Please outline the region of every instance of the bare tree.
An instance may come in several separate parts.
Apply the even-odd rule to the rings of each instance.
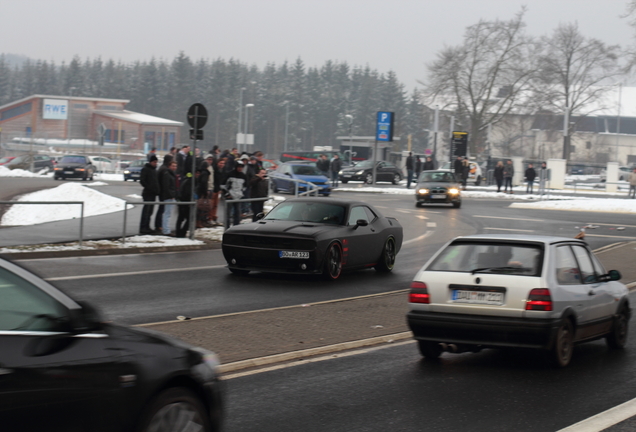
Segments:
[[[539,63],[540,73],[537,78],[533,99],[542,109],[556,113],[563,113],[567,106],[571,115],[584,116],[592,113],[592,103],[599,101],[607,91],[611,90],[612,78],[621,74],[618,61],[620,50],[618,45],[608,46],[599,40],[585,37],[579,32],[577,24],[561,24],[556,28],[551,36],[543,38],[543,47],[544,51],[540,57]]]
[[[428,72],[428,82],[424,84],[431,104],[439,104],[441,108],[454,111],[457,118],[469,126],[469,152],[474,155],[484,151],[485,133],[488,124],[495,124],[508,114],[519,111],[534,74],[533,59],[537,50],[533,40],[524,33],[525,26],[523,19],[525,7],[510,21],[480,21],[476,24],[467,28],[462,45],[446,48],[438,53],[437,60],[427,66]]]

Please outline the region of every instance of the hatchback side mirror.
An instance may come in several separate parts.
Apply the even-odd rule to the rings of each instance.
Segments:
[[[613,281],[617,281],[621,279],[622,277],[621,273],[617,270],[611,270],[608,272],[609,280]]]

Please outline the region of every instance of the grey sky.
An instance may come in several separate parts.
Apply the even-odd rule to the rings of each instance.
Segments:
[[[417,85],[416,80],[425,78],[426,66],[445,45],[455,45],[460,42],[466,26],[476,23],[480,19],[511,19],[524,4],[528,8],[526,19],[529,33],[536,36],[548,34],[560,23],[577,22],[583,35],[600,39],[609,44],[635,44],[627,20],[619,17],[626,11],[626,0],[294,0],[0,0],[0,53],[22,54],[34,59],[68,61],[74,57],[112,59],[128,62],[156,57],[171,60],[182,50],[193,59],[233,58],[262,67],[268,62],[280,63],[301,57],[306,66],[320,66],[327,60],[345,61],[352,65],[367,65],[382,72],[393,70],[409,90]]]

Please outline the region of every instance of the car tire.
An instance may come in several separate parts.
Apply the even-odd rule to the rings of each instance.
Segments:
[[[424,341],[418,340],[418,347],[421,355],[427,359],[433,360],[439,358],[442,353],[442,349],[439,343],[430,341]]]
[[[91,174],[89,180],[92,181],[94,180],[94,172],[91,172]]]
[[[365,183],[368,184],[373,184],[373,175],[370,173],[365,176]]]
[[[392,181],[392,184],[395,185],[399,184],[399,183],[401,180],[401,176],[399,174],[395,174]]]
[[[396,251],[396,246],[394,237],[389,237],[386,241],[383,248],[381,255],[378,262],[375,267],[376,271],[380,272],[387,273],[392,271],[394,266],[397,252]]]
[[[416,202],[415,205],[416,208],[419,208],[423,205],[419,202]]]
[[[553,348],[552,347],[551,354],[554,364],[558,367],[562,368],[567,366],[570,362],[572,357],[574,345],[574,327],[572,321],[569,319],[565,319],[559,328],[558,328]]]
[[[342,272],[342,248],[340,244],[336,242],[332,242],[329,246],[325,255],[324,264],[323,275],[325,279],[333,281],[339,278]]]
[[[246,276],[251,272],[248,270],[239,269],[233,268],[229,268],[230,272],[231,272],[234,274],[241,276]]]
[[[614,349],[623,349],[627,343],[629,320],[629,313],[627,307],[623,306],[621,310],[615,318],[612,328],[611,333],[606,336],[606,342],[609,348]]]
[[[152,400],[142,415],[140,426],[138,430],[143,432],[158,431],[170,431],[191,429],[195,424],[200,427],[196,430],[211,432],[212,430],[209,417],[204,405],[200,399],[191,391],[182,387],[177,387],[165,390]]]
[[[461,201],[457,202],[453,202],[453,207],[456,208],[460,208],[461,206]]]

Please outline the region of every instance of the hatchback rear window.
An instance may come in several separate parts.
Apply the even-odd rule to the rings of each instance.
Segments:
[[[442,251],[431,264],[427,267],[426,271],[440,271],[509,274],[528,276],[541,276],[543,253],[543,247],[539,245],[502,243],[492,242],[485,243],[465,242],[455,242]]]

